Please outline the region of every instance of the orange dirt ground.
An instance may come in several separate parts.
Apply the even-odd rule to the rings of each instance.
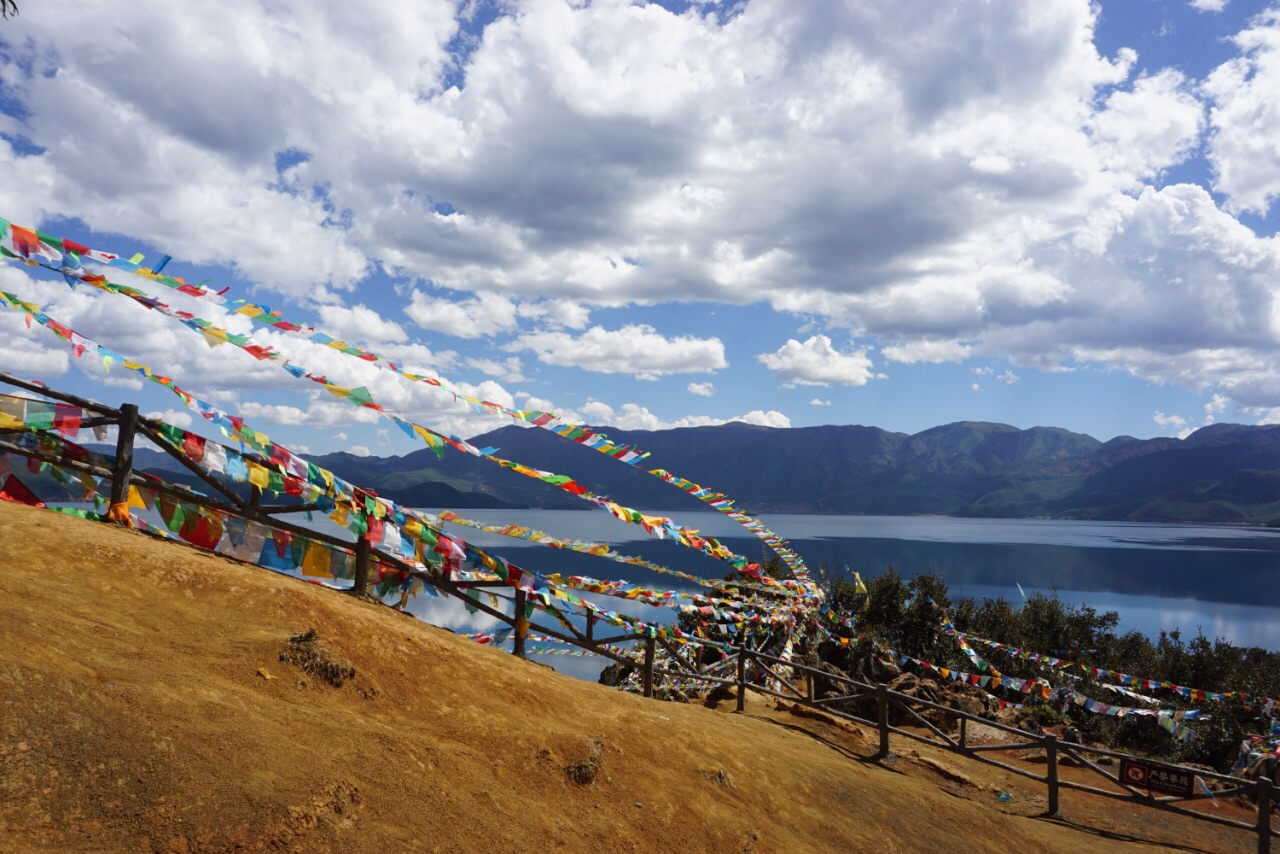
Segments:
[[[754,696],[745,714],[653,701],[571,679],[375,605],[270,572],[128,531],[0,501],[0,851],[563,851],[778,852],[819,851],[1252,851],[1257,843],[1249,833],[1065,791],[1062,819],[1045,820],[1042,785],[895,737],[896,762],[887,766],[865,759],[874,749],[874,732],[795,714]],[[290,635],[308,629],[355,666],[357,676],[335,689],[279,659]],[[1218,813],[1249,821],[1248,808],[1225,804]]]

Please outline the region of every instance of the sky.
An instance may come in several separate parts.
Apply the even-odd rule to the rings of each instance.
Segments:
[[[171,255],[165,272],[258,303],[506,407],[547,410],[590,424],[649,430],[742,421],[778,427],[857,423],[910,433],[963,419],[1061,427],[1100,438],[1181,436],[1212,422],[1280,423],[1280,5],[1254,0],[903,0],[692,2],[421,0],[370,4],[293,0],[233,4],[28,0],[0,31],[0,218],[151,264]],[[160,373],[302,453],[403,454],[421,447],[389,422],[230,346],[209,348],[198,334],[129,301],[11,261],[0,264],[0,289],[41,305],[56,320]],[[120,369],[74,358],[62,340],[0,309],[0,369],[113,405],[128,401],[184,427],[196,422],[175,396]],[[446,394],[286,333],[258,328],[253,339],[343,386],[363,385],[388,411],[446,433],[469,437],[510,422],[472,412]],[[239,333],[255,331],[249,320],[118,271],[112,276]]]

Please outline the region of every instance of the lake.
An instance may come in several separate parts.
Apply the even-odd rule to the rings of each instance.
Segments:
[[[1280,529],[1073,521],[802,515],[765,515],[761,520],[788,540],[811,568],[826,566],[829,574],[858,571],[867,579],[892,566],[906,578],[929,571],[944,577],[953,595],[1020,600],[1017,584],[1027,591],[1056,592],[1061,600],[1120,613],[1122,631],[1132,629],[1154,636],[1162,630],[1181,630],[1186,637],[1202,630],[1210,639],[1221,637],[1235,644],[1280,649]],[[655,541],[638,526],[622,524],[603,512],[534,510],[512,511],[474,511],[467,517],[489,524],[519,523],[557,535],[611,543],[616,550],[706,577],[718,577],[727,570],[724,564],[671,542]],[[681,580],[620,564],[450,525],[462,537],[531,569],[626,579],[643,585],[684,590],[695,589]],[[727,518],[714,512],[666,511],[677,522],[718,538],[739,553],[758,560],[762,545]],[[651,620],[664,611],[624,601],[625,610]],[[601,604],[621,611],[617,599],[601,599]]]

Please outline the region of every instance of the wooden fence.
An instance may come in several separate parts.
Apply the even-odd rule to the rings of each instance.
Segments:
[[[368,599],[369,570],[374,560],[412,575],[513,628],[514,655],[525,657],[525,632],[532,630],[639,670],[642,695],[653,698],[660,675],[700,684],[735,686],[738,712],[743,712],[748,690],[819,710],[878,730],[878,760],[890,758],[890,733],[922,742],[977,762],[991,765],[1046,786],[1048,816],[1058,816],[1062,789],[1073,790],[1255,832],[1258,852],[1271,852],[1271,839],[1280,834],[1270,827],[1271,808],[1277,797],[1270,780],[1243,780],[1218,773],[1194,770],[1194,775],[1226,786],[1212,797],[1245,796],[1257,805],[1256,822],[1249,824],[1178,806],[1211,797],[1203,791],[1184,796],[1158,795],[1127,782],[1097,762],[1101,757],[1182,773],[1190,771],[1091,746],[1061,741],[1052,734],[1038,735],[934,703],[740,646],[724,649],[721,660],[703,665],[689,647],[677,647],[668,640],[633,632],[597,638],[594,619],[588,618],[584,631],[572,625],[553,627],[523,621],[527,591],[515,588],[512,615],[467,596],[467,589],[513,590],[506,585],[454,581],[374,547],[367,537],[351,540],[285,522],[279,515],[315,509],[315,505],[265,505],[260,488],[253,486],[248,501],[210,475],[159,435],[160,422],[140,416],[136,405],[127,403],[116,409],[0,373],[0,382],[93,413],[79,425],[83,428],[114,426],[118,429],[115,457],[109,469],[13,444],[4,437],[17,429],[0,429],[0,451],[31,458],[111,481],[111,504],[125,503],[131,485],[142,486],[187,502],[317,541],[355,556],[355,578],[350,592]],[[134,443],[142,435],[221,496],[215,499],[133,469]],[[993,752],[1043,748],[1047,765],[1043,776],[990,757]],[[1060,779],[1059,766],[1067,758],[1113,784],[1107,789]],[[975,723],[1007,733],[1018,740],[1012,743],[976,744],[969,741],[968,728]],[[958,721],[954,737],[923,716],[932,709]],[[836,697],[816,698],[814,685],[820,679],[839,684],[847,691]],[[613,645],[643,640],[643,664],[621,654]],[[924,735],[890,724],[894,708],[928,734]],[[857,703],[876,707],[875,720],[847,711]],[[669,666],[658,666],[657,647],[665,649]]]

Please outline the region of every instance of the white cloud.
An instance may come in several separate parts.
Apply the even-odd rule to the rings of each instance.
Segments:
[[[518,316],[541,320],[549,324],[574,329],[585,328],[590,318],[590,310],[579,303],[564,299],[543,301],[538,303],[523,303],[517,309]]]
[[[990,376],[1000,382],[1010,386],[1021,379],[1019,375],[1010,370],[1006,370],[1005,373],[997,374],[995,367],[984,367],[974,367],[973,372],[979,376]]]
[[[1188,0],[1191,7],[1203,12],[1222,12],[1230,0]]]
[[[776,374],[781,381],[803,385],[835,385],[858,386],[865,385],[872,377],[872,363],[863,349],[843,354],[835,350],[829,338],[823,334],[809,337],[804,343],[791,339],[775,352],[757,355],[757,359]]]
[[[1151,76],[1139,78],[1129,90],[1118,90],[1109,95],[1102,109],[1090,122],[1094,142],[1106,167],[1119,174],[1129,175],[1137,179],[1152,177],[1168,167],[1185,160],[1197,146],[1204,123],[1204,108],[1190,90],[1184,75],[1172,69],[1164,69]]]
[[[165,410],[155,411],[145,413],[145,418],[160,420],[177,427],[185,429],[190,428],[194,422],[191,414],[188,410],[166,409]]]
[[[790,419],[782,413],[774,410],[765,411],[756,409],[735,418],[729,419],[731,421],[740,421],[750,424],[783,429],[792,427]]]
[[[1209,402],[1204,405],[1205,419],[1205,424],[1211,424],[1215,422],[1217,416],[1224,412],[1228,406],[1230,401],[1226,396],[1219,394],[1214,394]]]
[[[378,313],[361,304],[351,306],[324,305],[317,308],[325,331],[329,334],[356,342],[375,344],[390,342],[405,342],[408,337],[400,325],[382,318]]]
[[[1178,71],[1154,68],[1134,80],[1132,49],[1101,57],[1094,43],[1097,6],[1085,0],[996,0],[941,14],[927,2],[814,4],[753,0],[731,15],[673,14],[655,4],[540,2],[506,6],[476,40],[458,37],[457,4],[443,0],[372,8],[282,0],[225,13],[209,4],[77,0],[75,28],[49,3],[22,9],[23,43],[0,60],[0,83],[19,108],[0,118],[0,131],[31,146],[0,141],[0,213],[37,226],[73,216],[126,255],[137,237],[185,262],[230,264],[248,281],[312,304],[342,334],[406,348],[421,367],[442,370],[458,355],[413,344],[400,324],[361,314],[375,270],[413,282],[407,316],[421,327],[472,339],[514,333],[523,319],[544,328],[518,344],[552,364],[588,365],[573,351],[586,343],[607,357],[631,352],[590,320],[593,309],[674,301],[761,302],[882,346],[885,360],[902,364],[1010,356],[1015,366],[1049,371],[1084,362],[1197,389],[1213,387],[1240,407],[1280,406],[1276,238],[1257,236],[1230,213],[1268,211],[1280,190],[1280,11],[1262,13],[1232,41],[1237,54],[1198,86]],[[207,393],[283,387],[289,380],[222,348],[184,362],[188,338],[139,319],[136,337],[113,336],[109,322],[124,315],[62,296],[59,305],[122,351],[133,349]],[[656,364],[613,370],[648,378],[728,366],[719,339],[673,339],[659,327]],[[20,371],[62,373],[69,361],[42,338],[10,326],[0,329],[0,359]],[[1146,185],[1196,151],[1203,130],[1225,211],[1200,187]],[[872,376],[865,354],[843,354],[844,368],[807,365],[797,343],[795,382],[863,384]],[[296,352],[325,371],[332,360],[299,346]],[[1226,0],[1194,0],[1194,8],[1220,12]],[[387,390],[408,406],[414,394]]]
[[[523,366],[521,360],[517,357],[510,357],[501,361],[484,358],[471,358],[466,360],[467,366],[480,371],[488,375],[507,382],[521,382],[528,379],[523,372]]]
[[[367,424],[378,423],[379,417],[374,410],[355,406],[332,398],[325,400],[316,396],[306,410],[291,405],[271,404],[262,404],[255,401],[244,401],[239,408],[240,413],[252,421],[258,421],[290,426],[322,426],[327,427],[360,423]]]
[[[508,350],[532,351],[543,363],[560,366],[570,366],[598,373],[632,374],[640,378],[651,378],[667,374],[711,372],[728,367],[724,354],[724,344],[717,338],[702,339],[686,336],[667,338],[648,325],[634,323],[611,331],[595,325],[577,337],[567,333],[543,331],[525,334],[507,346]]]
[[[1216,172],[1215,189],[1227,196],[1229,209],[1265,214],[1280,191],[1280,103],[1275,96],[1280,83],[1280,10],[1272,9],[1257,16],[1248,28],[1235,36],[1234,41],[1241,54],[1215,69],[1204,82],[1203,89],[1211,100],[1209,149],[1208,156]]]
[[[711,397],[715,395],[716,389],[713,383],[709,382],[694,382],[687,385],[687,391],[692,394],[704,397]]]
[[[354,445],[347,449],[348,453],[360,457],[367,457],[372,455],[372,451],[365,445]]]
[[[772,410],[753,410],[742,415],[724,419],[705,416],[686,416],[670,421],[661,418],[653,413],[646,407],[633,403],[626,403],[617,409],[601,401],[591,400],[581,407],[582,420],[599,425],[631,430],[663,430],[692,427],[713,426],[737,421],[762,426],[785,428],[791,427],[790,419],[782,413]]]
[[[470,299],[455,301],[431,296],[416,290],[404,312],[420,327],[468,339],[485,337],[513,330],[517,327],[516,306],[511,300],[499,294],[481,293]]]
[[[1153,416],[1153,420],[1159,425],[1163,427],[1171,427],[1176,429],[1180,429],[1186,426],[1186,419],[1176,414],[1171,415],[1167,415],[1161,411],[1156,411]]]
[[[887,361],[906,364],[956,362],[963,361],[970,353],[972,348],[957,341],[933,340],[921,340],[881,347],[881,352]]]
[[[4,370],[19,376],[59,376],[67,372],[71,360],[69,351],[59,342],[52,340],[52,336],[39,336],[26,329],[23,315],[6,309],[0,311],[0,365],[4,365]]]
[[[810,406],[824,406],[828,407],[832,405],[830,400],[824,400],[820,398],[815,398],[809,401]]]

